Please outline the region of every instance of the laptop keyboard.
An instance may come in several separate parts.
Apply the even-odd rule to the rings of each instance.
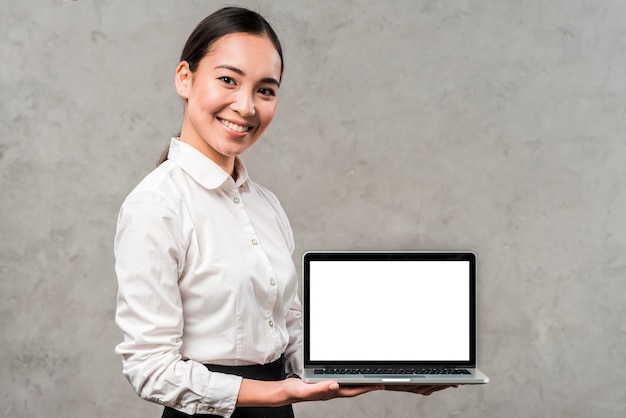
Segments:
[[[393,374],[422,375],[466,375],[471,374],[467,369],[448,368],[444,369],[436,368],[426,368],[414,369],[410,368],[400,369],[362,369],[329,368],[325,369],[315,369],[314,374],[322,374],[335,375],[342,374],[363,375],[372,374],[376,375]]]

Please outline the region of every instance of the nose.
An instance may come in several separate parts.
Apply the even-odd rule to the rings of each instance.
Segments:
[[[244,117],[251,116],[255,114],[255,109],[253,97],[253,94],[241,88],[237,93],[234,101],[231,106],[233,110],[237,111],[240,115]]]

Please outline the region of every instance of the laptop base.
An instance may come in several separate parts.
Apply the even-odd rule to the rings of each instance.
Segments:
[[[377,375],[379,374],[339,374],[315,373],[314,370],[305,370],[302,381],[309,383],[328,381],[334,381],[344,385],[364,385],[368,384],[403,385],[453,385],[476,384],[485,384],[489,382],[489,378],[478,369],[467,369],[469,374],[450,375],[424,374],[415,375],[395,374]]]

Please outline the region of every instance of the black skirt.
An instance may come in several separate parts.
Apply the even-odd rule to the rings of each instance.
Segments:
[[[204,364],[210,371],[235,375],[250,379],[268,381],[277,381],[285,379],[284,356],[269,364],[261,365],[239,366],[225,366]],[[237,407],[231,417],[234,418],[294,418],[293,409],[291,405],[279,407]],[[213,415],[199,414],[189,415],[168,407],[165,408],[161,418],[182,418],[192,416],[203,417],[208,418],[212,417],[219,418],[219,415]]]

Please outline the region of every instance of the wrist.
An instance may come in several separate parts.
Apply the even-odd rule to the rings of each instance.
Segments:
[[[262,381],[247,379],[243,379],[240,389],[237,402],[237,406],[244,407],[274,407],[283,406],[291,403],[291,399],[289,392],[284,384],[285,380],[277,381]]]
[[[305,395],[301,388],[302,382],[300,378],[297,376],[295,377],[290,377],[275,383],[279,383],[277,397],[280,401],[280,406],[289,405],[295,403],[301,402],[307,400]]]
[[[263,382],[265,385],[265,389],[264,389],[266,400],[272,407],[278,407],[286,405],[290,403],[290,398],[288,394],[288,391],[285,386],[283,379],[279,381],[271,381]]]

